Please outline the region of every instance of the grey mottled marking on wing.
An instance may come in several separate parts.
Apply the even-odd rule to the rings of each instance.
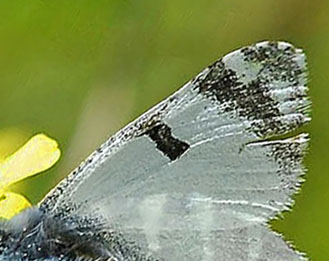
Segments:
[[[114,135],[51,192],[39,206],[50,215],[59,214],[66,205],[73,214],[80,216],[96,213],[105,219],[113,230],[119,232],[127,242],[134,242],[141,252],[162,260],[283,260],[304,260],[303,255],[295,251],[277,234],[267,228],[267,221],[293,204],[291,196],[299,186],[304,170],[301,161],[309,138],[305,134],[282,140],[269,141],[264,139],[292,131],[310,120],[307,114],[309,103],[307,96],[305,55],[300,50],[287,43],[279,42],[262,42],[230,53],[207,68],[177,92]]]

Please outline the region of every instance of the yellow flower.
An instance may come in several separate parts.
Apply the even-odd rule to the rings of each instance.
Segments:
[[[32,204],[23,196],[10,191],[10,186],[15,183],[24,179],[30,177],[51,167],[57,162],[60,156],[60,151],[57,142],[42,134],[38,134],[33,137],[24,145],[20,149],[0,163],[0,218],[4,218],[8,219],[15,215]]]

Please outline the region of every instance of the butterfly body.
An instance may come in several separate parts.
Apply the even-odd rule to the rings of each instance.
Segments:
[[[125,245],[120,236],[110,231],[110,228],[97,219],[84,217],[83,219],[71,215],[53,216],[49,216],[37,207],[33,207],[19,214],[12,219],[3,223],[2,226],[1,243],[2,241],[0,260],[50,260],[48,261],[71,260],[114,260],[119,261],[128,260],[152,261],[131,249],[125,248]]]

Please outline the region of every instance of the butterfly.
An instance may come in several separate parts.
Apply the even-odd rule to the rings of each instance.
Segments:
[[[304,260],[306,256],[294,250],[283,238],[268,227],[267,222],[283,211],[289,209],[293,203],[291,196],[298,190],[305,169],[301,163],[307,147],[308,135],[303,133],[296,136],[285,138],[277,137],[297,129],[309,121],[310,102],[307,93],[307,73],[305,56],[301,50],[288,43],[266,41],[245,47],[229,53],[205,69],[175,93],[148,111],[111,137],[60,183],[37,205],[0,224],[0,260],[76,260],[147,261],[162,260],[170,261],[253,260]]]

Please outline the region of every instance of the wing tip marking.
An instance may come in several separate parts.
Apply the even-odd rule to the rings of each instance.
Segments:
[[[219,113],[234,111],[239,118],[247,119],[253,122],[250,131],[254,132],[257,136],[262,138],[276,135],[286,133],[299,127],[305,123],[309,112],[310,102],[307,96],[307,69],[305,56],[301,49],[295,48],[292,44],[284,42],[266,41],[245,47],[228,54],[208,67],[205,74],[200,74],[193,82],[194,88],[200,94],[218,104]],[[288,121],[281,121],[281,117],[295,112],[300,113],[300,117],[297,117]]]

